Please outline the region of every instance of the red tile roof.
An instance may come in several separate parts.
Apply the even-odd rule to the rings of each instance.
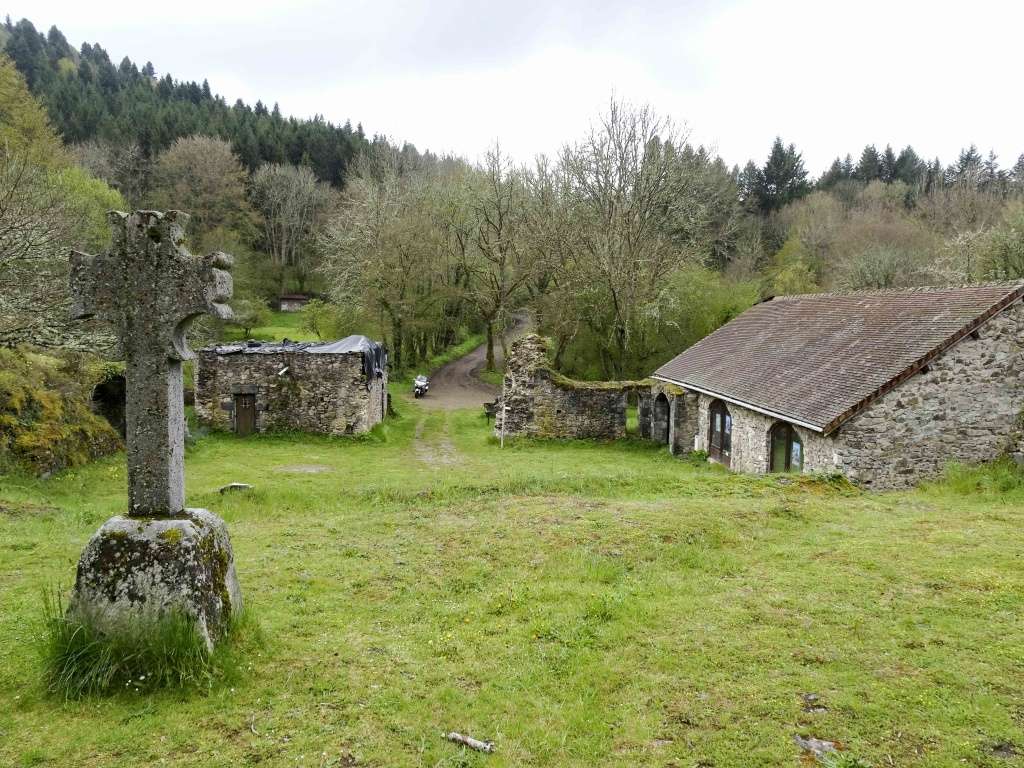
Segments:
[[[653,376],[798,422],[828,434],[876,398],[901,383],[1024,294],[1024,282],[942,288],[866,291],[843,294],[813,294],[778,297],[756,305],[659,368]]]

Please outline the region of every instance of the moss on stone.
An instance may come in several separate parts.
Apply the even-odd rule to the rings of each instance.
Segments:
[[[80,465],[117,450],[122,445],[119,436],[110,424],[91,410],[93,377],[84,372],[81,357],[70,356],[66,358],[31,354],[20,350],[0,349],[0,472],[18,468],[38,475]]]
[[[161,540],[170,545],[176,546],[181,542],[183,535],[179,528],[167,528],[159,533],[158,536]]]
[[[543,371],[550,382],[561,389],[587,391],[585,390],[599,391],[637,390],[651,387],[652,380],[595,381],[582,381],[569,378],[549,368],[544,368]]]

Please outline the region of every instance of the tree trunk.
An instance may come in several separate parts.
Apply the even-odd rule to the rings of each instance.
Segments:
[[[503,357],[503,361],[507,361],[508,356],[508,352],[506,338],[506,334],[507,326],[503,325],[499,329],[498,337]]]
[[[392,326],[393,348],[394,367],[396,372],[401,372],[403,368],[402,349],[402,324],[400,320],[392,319]]]
[[[493,322],[488,321],[486,327],[486,371],[492,371],[496,370],[494,352],[494,341]]]

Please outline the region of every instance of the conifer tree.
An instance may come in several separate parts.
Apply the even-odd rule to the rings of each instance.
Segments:
[[[882,170],[881,158],[877,150],[874,145],[867,145],[863,150],[854,174],[855,178],[864,182],[869,182],[880,178]]]
[[[880,161],[880,179],[886,183],[890,183],[896,179],[896,169],[897,159],[891,145],[887,144]]]
[[[911,146],[907,145],[899,154],[896,159],[894,173],[894,179],[905,183],[910,186],[914,186],[920,183],[925,171],[925,164],[918,156]]]
[[[53,126],[68,145],[94,140],[111,141],[127,146],[137,145],[150,161],[179,138],[197,133],[227,140],[250,171],[267,162],[306,162],[319,179],[341,187],[350,163],[369,146],[361,129],[356,131],[327,122],[321,116],[311,120],[284,119],[276,105],[272,112],[260,101],[252,108],[239,101],[232,107],[214,93],[208,82],[178,82],[167,72],[158,79],[151,61],[140,69],[126,56],[116,66],[101,45],[84,43],[77,55],[57,27],[44,36],[26,20],[5,26],[7,34],[5,49],[28,84],[33,95],[47,108]]]
[[[760,210],[765,213],[780,209],[788,203],[799,198],[808,192],[810,187],[806,180],[807,172],[803,164],[801,153],[797,152],[794,144],[785,145],[780,137],[776,137],[767,161],[760,173],[758,183],[757,196]]]

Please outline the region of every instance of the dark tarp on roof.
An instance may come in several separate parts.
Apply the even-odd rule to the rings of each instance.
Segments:
[[[369,382],[373,377],[382,377],[388,361],[387,352],[383,344],[373,341],[363,335],[351,335],[341,340],[331,343],[316,345],[307,349],[307,352],[315,354],[347,354],[357,352],[361,352],[363,356],[363,371]]]
[[[897,385],[1024,294],[1024,283],[959,287],[856,292],[848,294],[814,294],[780,297],[759,303],[658,369],[653,376],[710,393],[811,426],[828,434],[878,396]]]
[[[304,353],[311,354],[346,354],[361,353],[363,360],[363,372],[367,379],[367,388],[373,377],[383,377],[388,363],[387,351],[384,345],[361,335],[352,335],[338,341],[325,343],[313,342],[294,342],[287,340],[280,342],[265,342],[251,341],[208,347],[203,351],[213,351],[218,355],[251,354]]]

